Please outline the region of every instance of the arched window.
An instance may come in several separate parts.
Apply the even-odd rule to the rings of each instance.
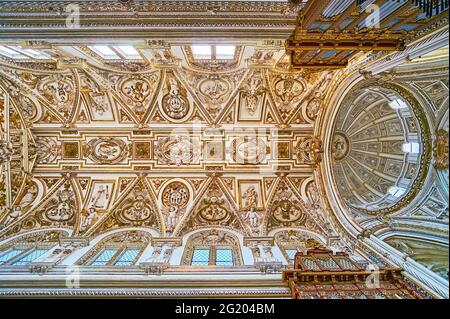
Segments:
[[[150,242],[151,238],[149,233],[138,231],[129,231],[125,232],[116,233],[105,238],[79,260],[77,262],[78,265],[96,266],[131,266],[135,265],[144,250]]]
[[[0,248],[0,266],[2,265],[25,266],[36,260],[55,246],[59,244],[59,239],[67,236],[67,233],[60,231],[51,231],[49,232],[43,232],[28,234],[9,242]]]
[[[296,253],[301,251],[303,252],[309,249],[320,248],[322,249],[326,247],[317,240],[317,239],[306,233],[300,231],[292,230],[288,230],[286,231],[281,231],[275,235],[275,241],[289,264],[293,264],[295,257]]]
[[[211,230],[203,231],[190,236],[187,242],[182,262],[183,265],[202,266],[231,266],[242,265],[242,257],[241,257],[239,241],[233,234],[220,230],[213,229]]]

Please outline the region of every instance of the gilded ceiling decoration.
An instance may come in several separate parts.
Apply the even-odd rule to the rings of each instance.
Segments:
[[[449,132],[443,129],[441,129],[436,132],[436,138],[433,150],[435,159],[435,164],[434,164],[436,168],[442,170],[449,169]]]
[[[21,152],[16,174],[13,165],[1,172],[6,183],[16,183],[2,198],[5,203],[2,213],[4,235],[45,226],[69,227],[82,236],[90,236],[120,227],[148,227],[168,236],[179,236],[193,229],[209,226],[219,226],[238,230],[244,234],[262,236],[275,228],[295,226],[315,229],[324,235],[334,233],[328,216],[319,199],[312,203],[310,183],[314,169],[321,161],[322,143],[313,131],[315,119],[324,107],[323,99],[331,83],[332,73],[291,72],[277,67],[275,57],[282,58],[284,50],[270,43],[266,52],[263,47],[242,46],[235,53],[236,63],[219,72],[209,66],[192,66],[183,46],[164,49],[164,62],[151,43],[145,51],[153,55],[152,65],[139,72],[130,72],[106,63],[99,68],[91,62],[104,63],[97,57],[90,57],[89,62],[67,56],[59,60],[55,69],[43,70],[37,62],[3,65],[1,84],[5,93],[12,87],[14,94],[3,99],[2,108],[14,121],[2,121],[7,125],[2,157],[14,159],[15,152]],[[274,172],[288,172],[292,181]],[[247,51],[248,60],[242,60],[241,50]],[[28,146],[15,150],[15,143]],[[56,47],[52,53],[62,54],[62,50]],[[261,61],[256,58],[261,55],[270,57]],[[252,62],[251,68],[245,66],[245,62]],[[4,184],[3,192],[11,188]]]
[[[215,0],[187,1],[152,1],[134,0],[130,1],[102,0],[103,4],[99,5],[98,0],[84,1],[70,1],[71,7],[67,8],[67,0],[52,1],[51,7],[46,3],[38,1],[25,2],[21,1],[13,1],[5,5],[0,5],[0,17],[4,24],[0,31],[3,36],[29,39],[30,33],[25,28],[34,28],[33,34],[34,38],[45,39],[52,37],[65,37],[75,35],[78,30],[71,25],[77,21],[73,21],[67,29],[64,19],[60,16],[74,11],[74,6],[86,14],[85,19],[79,19],[81,31],[86,33],[86,38],[96,39],[100,37],[99,32],[103,34],[113,32],[117,36],[125,39],[136,38],[161,38],[161,32],[168,38],[177,38],[189,36],[196,39],[200,31],[206,37],[221,37],[231,38],[242,37],[248,39],[280,39],[285,40],[295,29],[298,11],[304,4],[291,5],[286,1],[219,1]],[[34,11],[33,18],[26,14],[27,11]],[[10,10],[16,12],[14,16],[9,15]],[[24,16],[27,20],[26,25],[21,20]],[[103,22],[98,23],[100,15]]]

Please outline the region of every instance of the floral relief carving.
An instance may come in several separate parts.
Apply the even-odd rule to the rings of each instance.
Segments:
[[[111,76],[112,83],[117,83],[118,90],[123,97],[126,105],[130,107],[133,112],[139,117],[142,118],[147,112],[153,99],[155,93],[158,86],[160,75],[156,72],[154,73],[138,76],[127,77],[120,79],[116,76]]]
[[[178,120],[182,119],[188,115],[191,107],[188,99],[186,93],[186,91],[174,77],[171,77],[167,80],[168,84],[168,93],[163,96],[162,101],[162,108],[165,114],[170,118],[174,120]]]
[[[177,135],[175,136],[171,136],[158,139],[155,148],[155,154],[160,164],[181,166],[182,165],[186,165],[195,164],[199,160],[200,154],[199,145],[197,140],[183,135]]]
[[[0,140],[0,164],[6,163],[6,162],[10,161],[11,157],[13,153],[13,148],[11,143],[7,141],[3,140]]]
[[[37,162],[44,164],[54,163],[60,155],[61,151],[60,145],[55,138],[47,137],[39,137],[36,141]]]
[[[223,189],[219,186],[218,181],[213,180],[208,187],[196,206],[192,210],[188,220],[184,225],[182,232],[183,233],[191,229],[208,225],[224,226],[233,228],[242,229],[241,225],[234,208],[227,197]]]
[[[150,224],[155,221],[152,218],[154,213],[152,208],[146,200],[148,193],[145,189],[134,189],[132,197],[125,201],[121,208],[117,210],[115,215],[119,222],[120,223],[125,225],[129,224],[137,226],[138,225]]]
[[[71,76],[63,74],[55,74],[46,77],[40,80],[37,86],[37,89],[53,108],[55,108],[58,112],[63,114],[64,118],[68,119],[75,105],[77,92]]]

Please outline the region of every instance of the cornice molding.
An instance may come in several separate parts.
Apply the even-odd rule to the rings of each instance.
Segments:
[[[23,38],[69,39],[102,37],[127,38],[160,38],[161,34],[166,38],[188,38],[197,39],[203,37],[208,37],[258,39],[264,38],[279,39],[287,39],[296,28],[297,13],[301,6],[293,7],[285,1],[158,1],[147,2],[135,1],[128,5],[115,1],[55,1],[50,5],[37,1],[12,1],[0,9],[1,26],[0,38],[12,39]],[[66,28],[66,19],[70,11],[66,11],[68,4],[78,6],[80,13],[80,28]]]
[[[55,288],[47,289],[0,289],[0,297],[42,297],[51,296],[52,298],[59,297],[133,297],[160,298],[201,298],[214,297],[243,298],[247,297],[258,298],[266,297],[275,298],[290,298],[290,292],[289,288],[270,288],[242,289],[218,287],[217,288],[201,289],[182,289],[178,288],[172,289],[166,288],[121,288],[123,289],[111,288],[79,289],[59,289]]]

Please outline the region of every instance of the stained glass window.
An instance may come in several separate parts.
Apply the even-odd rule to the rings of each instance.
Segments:
[[[91,265],[96,266],[103,266],[107,264],[117,252],[118,248],[106,248],[108,249],[103,250],[91,264]]]
[[[24,251],[23,249],[10,249],[10,250],[3,252],[0,253],[0,264],[1,264],[5,263],[18,255]]]
[[[230,249],[217,249],[216,252],[216,265],[219,266],[232,266],[233,264],[233,259],[232,250]]]
[[[129,266],[133,264],[133,263],[140,251],[140,249],[137,249],[127,248],[120,256],[114,264],[114,265],[121,266]]]
[[[13,265],[26,265],[35,260],[41,256],[46,252],[49,250],[47,249],[33,249],[33,250],[18,260],[13,263]]]
[[[209,264],[210,254],[210,250],[208,249],[194,249],[192,260],[192,262],[191,264],[195,266],[208,266]]]

